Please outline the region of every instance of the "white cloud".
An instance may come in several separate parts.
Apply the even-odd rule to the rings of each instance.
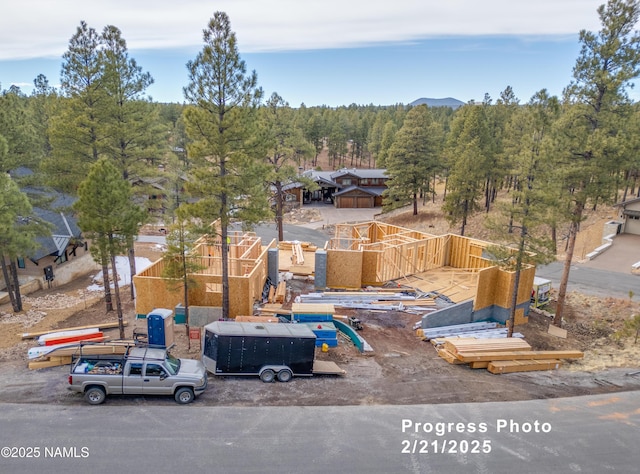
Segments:
[[[393,0],[219,0],[212,2],[197,0],[103,0],[99,1],[73,0],[25,0],[4,4],[0,21],[0,59],[18,59],[40,57],[59,57],[67,49],[69,40],[82,19],[99,32],[108,23],[121,29],[130,49],[200,48],[202,32],[215,10],[225,11],[229,16],[242,52],[336,48],[395,42],[407,42],[429,37],[471,35],[576,35],[580,29],[597,30],[599,25],[596,8],[606,0]]]

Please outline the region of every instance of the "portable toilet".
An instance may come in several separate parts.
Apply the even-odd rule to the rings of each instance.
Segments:
[[[167,347],[174,343],[174,329],[173,310],[162,308],[157,308],[147,314],[148,344],[161,347]]]

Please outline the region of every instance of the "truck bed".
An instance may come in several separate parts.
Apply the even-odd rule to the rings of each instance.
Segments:
[[[313,374],[324,375],[342,375],[346,374],[346,371],[338,366],[335,362],[330,361],[326,361],[314,360],[313,365]]]

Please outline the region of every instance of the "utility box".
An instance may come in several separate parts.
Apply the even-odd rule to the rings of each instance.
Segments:
[[[531,307],[538,308],[546,306],[550,300],[551,284],[553,283],[549,280],[537,277],[534,278],[533,288],[531,298]]]
[[[173,310],[162,308],[157,308],[147,314],[148,344],[159,347],[168,347],[174,343],[174,329]]]
[[[186,324],[186,310],[184,306],[180,303],[174,307],[174,322],[177,324]]]

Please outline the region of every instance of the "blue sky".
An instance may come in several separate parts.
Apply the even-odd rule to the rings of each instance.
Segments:
[[[385,105],[410,102],[421,97],[453,97],[463,101],[482,100],[486,92],[495,100],[508,85],[523,103],[539,90],[543,88],[558,96],[571,79],[571,72],[579,51],[578,34],[581,29],[596,31],[600,29],[597,7],[606,0],[396,0],[219,0],[215,1],[121,0],[24,0],[3,6],[0,24],[0,84],[3,90],[15,83],[26,93],[31,93],[33,79],[41,72],[47,76],[51,85],[58,85],[63,53],[82,19],[99,32],[107,25],[117,25],[127,42],[130,54],[156,81],[147,91],[158,102],[183,102],[182,87],[187,84],[186,61],[193,59],[202,46],[202,32],[215,10],[226,11],[237,36],[240,52],[249,69],[256,69],[259,83],[267,96],[276,91],[293,106],[366,104]]]

